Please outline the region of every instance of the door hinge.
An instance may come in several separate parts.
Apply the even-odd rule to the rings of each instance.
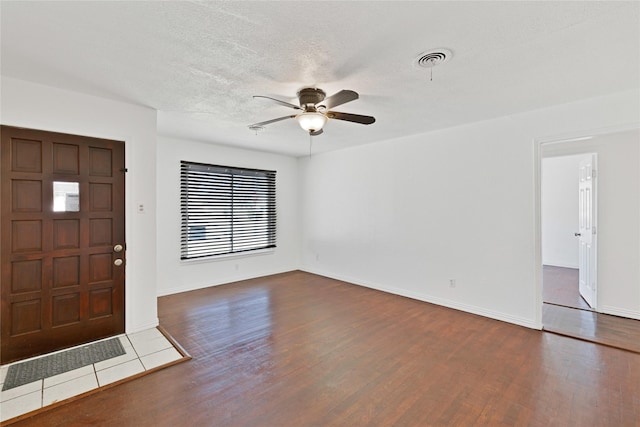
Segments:
[[[595,235],[596,233],[596,226],[592,226],[592,234]]]
[[[597,175],[597,173],[596,169],[592,169],[592,178],[595,179]]]
[[[127,168],[121,168],[120,171],[125,173],[129,171],[128,170]]]

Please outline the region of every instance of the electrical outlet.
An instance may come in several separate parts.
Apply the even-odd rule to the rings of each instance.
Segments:
[[[449,287],[451,288],[455,288],[456,286],[456,279],[450,279],[449,282]]]

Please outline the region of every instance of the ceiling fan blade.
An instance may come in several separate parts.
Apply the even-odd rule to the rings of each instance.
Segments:
[[[375,118],[371,116],[367,116],[347,113],[338,112],[330,111],[325,114],[330,119],[334,119],[348,121],[367,125],[371,124],[375,122]]]
[[[296,109],[301,110],[303,109],[299,106],[283,101],[270,97],[266,96],[262,96],[258,95],[259,96],[253,96],[253,98],[263,98],[268,99],[285,106]]]
[[[295,115],[289,115],[291,116],[286,116],[270,120],[257,123],[249,125],[250,128],[255,127],[265,126],[265,125],[280,121],[291,118],[295,118],[297,116]]]
[[[323,133],[323,129],[319,129],[319,130],[312,132],[310,132],[311,137],[312,136],[316,136],[319,135]]]
[[[359,95],[355,91],[349,90],[342,90],[325,99],[317,105],[323,106],[328,110],[339,105],[358,99]]]

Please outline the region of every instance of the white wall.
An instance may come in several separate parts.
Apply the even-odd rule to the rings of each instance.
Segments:
[[[291,157],[233,148],[206,143],[158,137],[157,166],[158,173],[157,192],[158,212],[157,216],[158,254],[157,274],[158,280],[158,295],[163,295],[298,269],[299,265],[299,236],[297,159]],[[259,169],[276,170],[277,238],[277,248],[271,253],[238,256],[218,259],[184,261],[180,260],[180,160]]]
[[[566,134],[587,134],[609,128],[640,126],[640,100],[636,91],[631,91],[420,135],[298,159],[195,142],[160,138],[156,149],[156,112],[145,108],[2,77],[1,119],[2,124],[126,141],[127,262],[126,317],[127,333],[157,325],[156,294],[166,294],[304,267],[306,270],[535,328],[541,327],[540,244],[538,165],[539,141]],[[180,263],[179,254],[178,168],[181,159],[278,170],[278,248],[272,254],[219,261]],[[626,270],[611,269],[611,277],[628,285],[614,291],[600,290],[601,309],[640,317],[638,250],[640,231],[636,225],[614,250],[601,240],[601,262],[608,263],[607,257],[615,257],[631,266]],[[621,214],[638,219],[637,205],[626,204]],[[146,214],[136,213],[138,203],[146,204]]]
[[[597,310],[601,312],[640,319],[640,230],[640,130],[635,130],[604,135],[585,141],[543,145],[544,162],[567,158],[550,156],[597,152],[597,285],[598,293]]]
[[[541,202],[542,240],[542,256],[543,264],[547,265],[570,268],[578,268],[578,240],[574,234],[578,229],[578,169],[581,156],[560,156],[562,157],[544,158],[542,164],[541,188],[542,196]]]
[[[125,320],[128,333],[158,325],[156,296],[155,181],[156,119],[155,110],[27,82],[3,76],[1,80],[2,92],[0,108],[1,124],[58,132],[125,141],[125,162],[129,171],[126,177],[126,223],[127,255]],[[136,214],[135,205],[142,203],[146,206],[146,214]]]
[[[300,161],[303,244],[302,265],[305,270],[535,328],[541,328],[541,306],[539,222],[538,138],[619,126],[639,126],[640,101],[635,90],[445,130],[322,154]],[[640,301],[635,301],[635,310],[640,311]],[[450,287],[450,279],[455,279],[455,287]]]

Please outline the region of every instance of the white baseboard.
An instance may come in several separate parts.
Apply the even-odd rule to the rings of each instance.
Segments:
[[[579,267],[578,265],[558,263],[548,262],[543,262],[543,266],[559,267],[564,268],[574,269],[578,269]]]
[[[155,328],[159,325],[159,321],[156,317],[155,322],[150,322],[143,324],[139,325],[135,325],[135,327],[131,327],[131,329],[126,328],[128,329],[124,332],[127,334],[131,334],[142,331],[150,329]]]
[[[623,309],[615,307],[607,306],[598,306],[598,311],[604,314],[608,314],[637,320],[640,320],[640,312],[631,310]]]
[[[517,325],[533,329],[542,330],[542,324],[529,319],[495,311],[438,297],[406,291],[406,290],[380,284],[364,281],[349,277],[338,275],[312,268],[302,267],[300,270],[357,285],[409,298],[450,308]]]

